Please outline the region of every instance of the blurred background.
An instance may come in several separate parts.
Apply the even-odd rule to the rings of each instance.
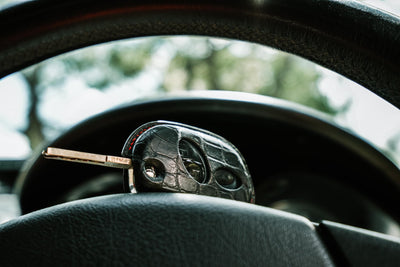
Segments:
[[[281,98],[302,104],[327,114],[340,125],[351,130],[378,147],[390,158],[399,165],[400,159],[400,111],[362,87],[339,75],[304,59],[262,46],[238,41],[201,37],[182,36],[178,37],[150,37],[125,40],[93,46],[56,57],[6,77],[0,80],[0,160],[23,160],[29,157],[31,153],[84,119],[112,108],[143,98],[161,97],[165,94],[191,90],[219,90],[242,91]],[[390,12],[400,14],[400,0],[369,0],[362,1]],[[0,0],[0,8],[4,8],[19,1],[7,0]]]

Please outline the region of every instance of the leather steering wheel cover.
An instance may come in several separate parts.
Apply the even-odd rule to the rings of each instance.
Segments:
[[[400,43],[400,22],[399,18],[372,8],[355,1],[323,0],[270,0],[266,1],[230,0],[172,0],[168,1],[82,0],[59,1],[51,0],[36,0],[0,11],[0,30],[2,34],[0,45],[0,75],[5,75],[51,56],[92,44],[119,39],[138,36],[186,34],[225,37],[261,43],[307,58],[342,74],[365,86],[394,105],[400,107]]]
[[[123,194],[93,198],[55,206],[28,214],[18,219],[18,223],[13,222],[7,223],[0,228],[0,239],[8,242],[0,242],[0,250],[5,257],[0,257],[0,266],[55,266],[75,266],[79,265],[112,266],[239,266],[331,266],[332,262],[312,224],[302,217],[291,214],[241,202],[188,194],[143,193],[135,195]]]

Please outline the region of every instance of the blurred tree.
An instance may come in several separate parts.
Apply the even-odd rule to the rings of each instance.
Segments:
[[[28,117],[29,121],[25,134],[30,138],[32,148],[36,147],[44,138],[43,128],[52,126],[46,124],[44,118],[39,117],[38,110],[41,103],[41,95],[46,88],[51,87],[56,88],[65,83],[69,76],[78,77],[86,82],[87,88],[94,88],[100,90],[106,90],[111,86],[117,85],[126,79],[131,79],[152,68],[160,68],[164,76],[159,83],[159,91],[167,92],[181,90],[191,90],[204,89],[241,91],[261,94],[285,99],[303,104],[331,114],[336,112],[329,104],[327,100],[318,90],[317,83],[320,76],[315,66],[311,63],[290,55],[255,45],[247,43],[196,37],[177,38],[144,38],[137,41],[122,41],[81,50],[41,63],[22,72],[30,89],[31,106]],[[131,94],[135,93],[134,87]]]
[[[41,67],[40,66],[29,69],[31,70],[22,73],[25,78],[28,86],[29,92],[29,101],[30,105],[28,113],[28,125],[24,132],[25,135],[29,138],[30,142],[31,148],[37,147],[44,139],[43,128],[43,124],[41,120],[38,115],[39,95],[38,91],[40,91],[38,87],[40,83],[40,75]]]
[[[85,49],[60,56],[54,59],[48,60],[26,69],[21,72],[26,80],[28,86],[29,92],[30,105],[28,117],[28,126],[23,132],[29,139],[32,150],[45,140],[44,128],[55,128],[51,125],[47,125],[44,119],[40,117],[38,112],[43,92],[50,87],[56,88],[61,86],[69,76],[74,76],[79,77],[85,80],[87,87],[101,90],[122,80],[127,77],[133,77],[141,72],[149,59],[152,50],[158,41],[155,39],[148,39],[138,45],[128,46],[116,44],[116,45],[106,46],[104,50],[100,46],[95,49]]]
[[[197,55],[192,56],[185,50],[178,49],[171,63],[164,81],[165,91],[205,89],[240,91],[248,92],[271,96],[288,100],[305,105],[330,114],[334,114],[338,111],[331,107],[326,97],[319,92],[317,84],[320,76],[313,63],[304,60],[297,57],[276,51],[264,51],[264,54],[269,54],[269,57],[260,57],[265,49],[255,45],[247,44],[249,50],[245,55],[239,56],[232,52],[232,44],[221,47],[215,46],[210,39],[201,39],[192,41],[203,42],[208,51],[201,58]]]

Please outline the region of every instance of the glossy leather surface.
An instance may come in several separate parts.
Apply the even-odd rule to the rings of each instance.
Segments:
[[[122,156],[132,159],[135,181],[138,191],[163,191],[189,193],[219,197],[247,202],[255,203],[255,195],[253,183],[246,162],[236,147],[226,139],[214,133],[188,125],[169,121],[157,121],[147,123],[137,128],[128,138],[122,151]],[[149,177],[146,171],[149,167],[151,172]],[[230,182],[223,178],[232,178]]]

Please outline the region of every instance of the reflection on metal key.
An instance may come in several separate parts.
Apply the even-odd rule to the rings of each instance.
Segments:
[[[156,121],[145,124],[138,128],[129,136],[122,150],[122,157],[110,156],[49,147],[43,153],[44,158],[61,160],[124,169],[124,183],[130,192],[161,191],[192,193],[225,198],[254,203],[255,195],[253,183],[245,161],[239,151],[227,140],[211,132],[179,123],[164,121]]]
[[[43,156],[48,159],[55,159],[59,160],[75,162],[88,164],[99,165],[108,167],[112,167],[124,169],[129,169],[132,165],[131,159],[127,158],[113,156],[109,156],[97,154],[76,151],[51,147],[49,147],[44,151],[42,152]]]

